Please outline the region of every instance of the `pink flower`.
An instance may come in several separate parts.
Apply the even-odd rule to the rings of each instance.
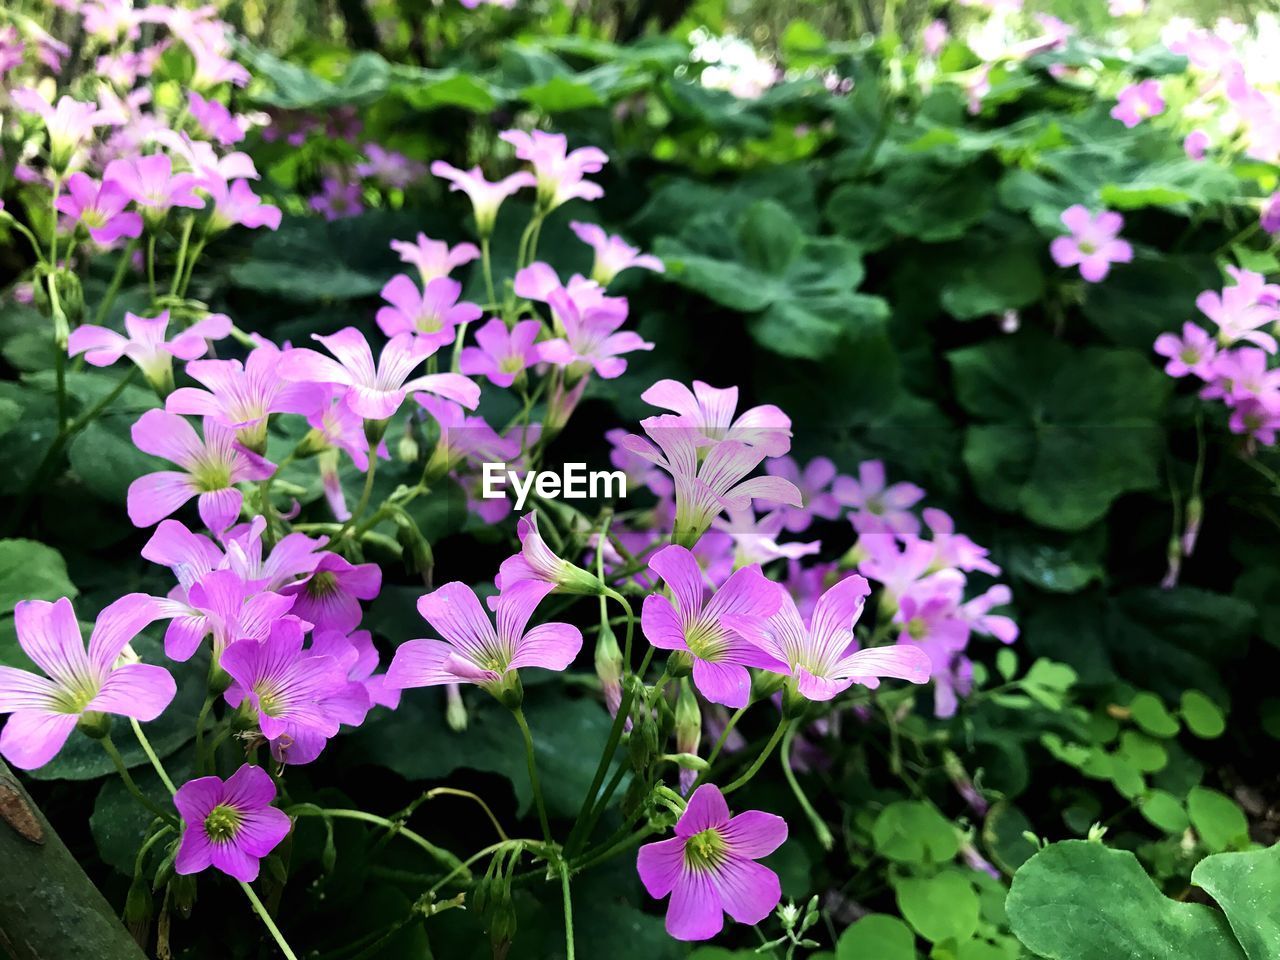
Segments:
[[[96,104],[79,101],[67,96],[60,97],[55,107],[33,88],[13,89],[10,96],[15,105],[24,112],[36,114],[44,121],[49,139],[50,161],[55,170],[66,170],[71,164],[80,146],[92,136],[95,128],[113,123],[111,116],[98,108]],[[112,179],[108,171],[106,179]]]
[[[1114,17],[1140,16],[1146,9],[1146,0],[1109,0],[1108,11]]]
[[[789,532],[800,533],[807,529],[815,517],[831,521],[840,515],[840,503],[833,492],[832,483],[837,480],[835,464],[827,457],[816,457],[801,471],[795,460],[788,456],[769,460],[765,465],[766,473],[790,480],[800,490],[803,500],[803,506],[798,508],[781,507],[783,527]],[[772,505],[762,504],[763,509],[772,509]]]
[[[143,209],[144,214],[152,223],[159,220],[174,206],[196,209],[203,208],[204,202],[194,191],[201,183],[193,173],[172,174],[172,161],[166,154],[152,154],[127,159],[113,160],[105,169],[104,180],[115,180],[128,196]]]
[[[1001,568],[988,559],[989,550],[978,545],[966,535],[956,533],[953,519],[945,512],[936,508],[924,508],[923,518],[931,533],[935,554],[931,567],[935,569],[955,568],[967,572],[977,571],[994,576],[1001,574]]]
[[[764,456],[775,457],[788,453],[791,443],[791,420],[775,405],[763,405],[751,408],[735,419],[738,402],[738,387],[717,389],[695,379],[692,389],[674,380],[664,379],[653,384],[640,396],[645,402],[677,414],[681,423],[693,429],[698,447],[712,445],[724,441],[736,441],[759,449]]]
[[[563,329],[563,335],[537,344],[539,360],[566,368],[569,382],[577,381],[593,369],[603,379],[614,379],[626,371],[627,362],[619,355],[639,350],[652,350],[654,345],[644,340],[635,332],[617,330],[626,321],[626,301],[619,298],[576,297],[569,289],[558,288],[548,293],[548,301],[557,320]]]
[[[887,486],[883,461],[873,460],[859,463],[858,480],[842,475],[833,480],[832,493],[838,502],[851,508],[850,519],[856,531],[862,535],[882,533],[917,533],[921,527],[919,521],[910,509],[925,496],[925,490],[912,483],[902,482]]]
[[[992,608],[1008,605],[1012,599],[1012,593],[1008,585],[998,584],[993,586],[984,593],[963,604],[960,609],[961,616],[968,621],[974,630],[982,634],[992,636],[1006,645],[1014,643],[1019,635],[1019,629],[1015,621],[1007,616],[989,613]]]
[[[478,234],[482,237],[487,237],[492,233],[498,210],[504,200],[522,188],[536,185],[537,181],[533,175],[524,171],[513,174],[496,182],[490,182],[485,179],[479,165],[468,171],[461,170],[442,161],[434,161],[430,168],[431,174],[451,182],[451,190],[465,192],[471,200]]]
[[[751,681],[747,666],[779,670],[782,666],[741,635],[742,626],[749,621],[760,621],[776,612],[781,601],[779,588],[765,578],[756,564],[736,571],[709,599],[700,567],[688,548],[672,544],[657,552],[649,561],[649,568],[661,577],[674,599],[655,593],[644,598],[640,626],[651,644],[659,649],[685,652],[691,660],[694,684],[708,700],[738,709],[748,703]]]
[[[356,175],[364,179],[373,181],[386,188],[404,190],[422,177],[427,170],[424,166],[396,151],[387,149],[376,143],[367,143],[361,148],[366,160],[355,165]]]
[[[150,383],[165,394],[173,387],[172,359],[176,357],[185,361],[196,360],[208,351],[209,341],[222,339],[230,333],[231,322],[224,314],[209,315],[167,341],[165,337],[169,322],[169,312],[165,311],[155,318],[143,318],[126,311],[124,323],[127,336],[100,326],[85,324],[72,331],[68,340],[68,354],[73,356],[83,353],[88,364],[100,367],[111,365],[122,357],[127,357],[139,367]]]
[[[1110,115],[1121,122],[1128,128],[1133,128],[1149,118],[1163,113],[1166,105],[1161,95],[1159,81],[1152,78],[1135,84],[1130,84],[1120,91],[1117,102]]]
[[[254,192],[247,180],[241,179],[229,183],[220,176],[212,175],[205,178],[202,187],[214,203],[209,222],[209,229],[219,231],[238,225],[251,229],[265,227],[273,231],[279,228],[282,218],[281,210],[273,205],[265,203]]]
[[[1088,282],[1099,282],[1107,276],[1111,263],[1127,263],[1133,259],[1132,248],[1128,242],[1117,238],[1124,220],[1120,214],[1105,210],[1093,215],[1083,206],[1078,204],[1070,207],[1060,215],[1063,223],[1072,234],[1055,238],[1050,245],[1050,252],[1054,262],[1063,267],[1079,266],[1081,276]]]
[[[640,253],[638,249],[627,244],[621,237],[608,235],[601,227],[595,224],[572,221],[570,227],[580,240],[592,248],[595,254],[591,278],[603,286],[607,286],[619,272],[629,268],[641,268],[660,273],[665,272],[664,264],[656,256]]]
[[[757,517],[753,508],[747,507],[727,509],[727,517],[720,517],[713,521],[713,529],[730,537],[734,545],[734,561],[736,566],[743,566],[754,563],[765,564],[780,558],[796,559],[818,553],[821,548],[821,541],[779,543],[778,539],[784,528],[784,512],[793,508],[781,507]],[[765,500],[761,505],[762,509],[767,509]]]
[[[188,91],[188,104],[190,113],[205,135],[215,140],[224,147],[238,143],[245,138],[245,127],[242,121],[232,115],[228,108],[218,101],[206,98],[194,91]]]
[[[455,268],[480,258],[480,250],[472,243],[463,243],[451,248],[446,242],[434,240],[419,231],[415,242],[396,240],[390,242],[391,249],[398,253],[402,262],[415,266],[419,271],[421,283],[425,286],[435,279],[449,276]]]
[[[244,639],[231,643],[221,655],[220,666],[235,680],[223,696],[234,709],[247,701],[265,739],[275,740],[286,734],[313,733],[327,740],[338,732],[340,721],[329,708],[328,700],[346,689],[348,681],[345,670],[335,659],[304,650],[304,624],[294,616],[276,619],[264,640]]]
[[[808,622],[802,619],[790,595],[778,588],[781,604],[777,612],[765,621],[731,617],[728,624],[782,665],[774,669],[792,677],[797,693],[810,700],[828,701],[855,683],[876,688],[881,677],[892,677],[916,683],[926,683],[930,676],[929,659],[915,648],[881,647],[861,649],[853,631],[871,589],[865,578],[854,575],[838,582],[818,598]]]
[[[174,863],[174,871],[181,875],[197,874],[210,866],[246,884],[257,879],[261,860],[279,845],[290,832],[291,820],[284,812],[271,806],[276,796],[276,787],[270,775],[261,767],[245,764],[225,782],[214,775],[188,781],[175,793],[174,802],[186,825]]]
[[[142,217],[138,214],[124,209],[131,200],[115,181],[99,183],[81,172],[74,172],[66,181],[66,192],[57,198],[57,210],[85,227],[93,240],[100,245],[108,245],[122,237],[138,238],[142,231]]]
[[[1183,324],[1183,333],[1181,338],[1172,333],[1163,333],[1157,337],[1154,347],[1156,353],[1169,359],[1164,371],[1169,375],[1178,378],[1193,374],[1203,379],[1209,379],[1217,347],[1216,343],[1210,335],[1195,323],[1188,321]]]
[[[1235,282],[1219,292],[1205,290],[1196,297],[1196,306],[1218,326],[1218,339],[1224,346],[1244,341],[1255,344],[1270,353],[1275,353],[1278,347],[1275,338],[1259,329],[1280,319],[1280,286],[1267,283],[1262,275],[1252,271],[1228,268]]]
[[[323,399],[324,388],[314,383],[290,383],[280,376],[281,350],[263,340],[242,362],[238,360],[195,360],[187,365],[185,373],[208,389],[188,387],[179,388],[168,395],[164,409],[171,413],[204,416],[236,432],[237,440],[251,450],[265,452],[268,418],[273,413],[309,414],[317,408]]]
[[[1262,230],[1272,236],[1280,232],[1280,190],[1271,195],[1264,205],[1260,214],[1260,225]]]
[[[460,355],[459,368],[462,373],[470,376],[483,375],[498,387],[510,387],[524,370],[538,362],[541,354],[534,343],[543,326],[538,320],[522,320],[509,330],[501,318],[493,318],[475,332],[476,346],[463,348]]]
[[[1211,141],[1207,133],[1197,128],[1187,135],[1183,144],[1186,155],[1191,159],[1197,161],[1203,160],[1210,145]]]
[[[142,451],[172,461],[182,468],[182,472],[163,471],[146,475],[133,481],[127,492],[127,513],[135,526],[148,527],[170,515],[194,497],[198,498],[198,509],[202,520],[212,532],[219,533],[232,524],[240,513],[242,495],[235,485],[241,482],[256,482],[271,476],[275,466],[236,443],[233,432],[210,418],[204,418],[204,440],[184,418],[161,410],[149,410],[132,426],[133,443]]]
[[[411,377],[412,372],[435,350],[416,343],[413,335],[405,333],[393,337],[384,347],[376,366],[368,343],[363,334],[351,326],[329,336],[312,335],[338,359],[332,359],[310,349],[290,349],[280,360],[279,373],[285,380],[339,384],[349,388],[345,398],[349,408],[366,420],[383,421],[391,417],[402,404],[407,394],[420,391],[439,395],[455,401],[472,410],[479,402],[479,387],[461,375],[445,373]]]
[[[206,636],[212,636],[212,655],[217,661],[230,643],[241,640],[264,640],[272,624],[290,610],[295,600],[270,591],[263,591],[260,584],[247,582],[240,571],[221,566],[201,576],[183,589],[173,591],[167,599],[160,601],[163,616],[170,618],[165,638],[165,655],[179,662],[190,660]]]
[[[699,447],[700,431],[679,416],[665,415],[642,420],[641,425],[649,439],[627,434],[621,444],[629,451],[656,464],[671,475],[674,482],[676,507],[672,542],[691,548],[720,513],[727,509],[744,508],[757,498],[799,507],[801,503],[800,493],[792,482],[779,477],[748,477],[765,457],[764,450],[736,440],[721,440],[700,458]]]
[[[607,156],[600,148],[586,147],[567,152],[567,138],[562,134],[553,134],[535,130],[529,133],[515,129],[501,132],[498,137],[514,146],[517,157],[528,162],[534,167],[539,204],[545,212],[552,210],[571,199],[593,200],[603,196],[603,187],[584,178],[586,174],[599,172],[609,160]]]
[[[428,281],[421,292],[408,274],[396,274],[382,289],[381,296],[390,305],[379,308],[375,319],[379,327],[389,338],[406,332],[414,335],[415,348],[429,348],[432,354],[440,347],[454,342],[457,326],[479,319],[483,311],[474,303],[458,301],[462,288],[460,283],[444,276]]]
[[[757,924],[767,918],[781,899],[780,881],[773,871],[755,862],[775,851],[787,838],[787,824],[780,816],[750,810],[732,818],[720,789],[712,784],[703,784],[692,794],[671,839],[643,845],[637,854],[637,871],[648,893],[655,898],[671,897],[666,920],[667,933],[681,941],[707,940],[721,932],[724,912],[738,923]]]
[[[535,667],[558,671],[566,669],[581,649],[582,636],[578,628],[566,623],[548,623],[525,630],[537,604],[553,589],[552,584],[528,580],[513,584],[503,591],[496,605],[497,630],[471,587],[458,582],[448,583],[418,600],[418,610],[443,639],[414,639],[399,645],[387,673],[387,685],[399,689],[455,683],[475,683],[497,692],[514,670]]]
[[[317,632],[330,630],[348,634],[358,626],[362,616],[360,600],[371,600],[378,596],[381,586],[381,568],[376,564],[370,563],[354,565],[335,553],[324,552],[309,576],[302,581],[283,587],[281,593],[296,598],[290,613],[312,624]]]
[[[601,593],[602,585],[596,576],[557,555],[539,533],[537,513],[532,511],[517,522],[517,532],[520,544],[520,552],[503,561],[494,583],[504,593],[519,582],[527,580],[550,584],[556,592],[595,596]],[[495,609],[500,597],[490,597],[489,602],[490,609]]]
[[[154,599],[143,594],[127,594],[102,611],[94,626],[86,649],[72,603],[65,597],[53,603],[39,600],[19,601],[13,612],[18,645],[45,672],[44,676],[7,666],[0,666],[0,713],[10,715],[0,735],[0,752],[13,766],[28,770],[44,766],[59,752],[83,714],[115,714],[145,721],[156,719],[171,702],[177,690],[172,676],[162,667],[130,661],[125,651],[130,641],[159,615]]]

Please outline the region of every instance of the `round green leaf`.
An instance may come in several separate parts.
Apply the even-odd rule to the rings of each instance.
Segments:
[[[1172,716],[1158,697],[1151,693],[1143,692],[1136,695],[1129,705],[1130,714],[1133,720],[1141,729],[1155,737],[1167,738],[1175,736],[1180,728],[1176,719]]]
[[[1247,819],[1239,806],[1223,793],[1204,787],[1195,787],[1188,793],[1187,806],[1191,823],[1207,847],[1214,852],[1220,852],[1232,847],[1243,847],[1249,844]]]
[[[871,914],[861,918],[841,934],[836,947],[836,960],[916,960],[915,938],[911,930],[902,920],[888,914]]]
[[[1189,825],[1189,819],[1181,802],[1170,792],[1153,788],[1141,802],[1139,809],[1144,818],[1160,829],[1172,835],[1181,834]]]
[[[888,859],[900,862],[945,862],[954,859],[959,850],[959,842],[955,826],[945,818],[930,804],[912,801],[901,801],[889,805],[881,812],[872,828],[872,838],[877,851]]]
[[[979,899],[969,879],[960,871],[952,869],[928,878],[912,877],[899,880],[896,885],[897,903],[904,917],[921,936],[935,943],[946,940],[967,940],[976,932],[979,920]]]
[[[1195,736],[1206,739],[1213,739],[1222,735],[1226,726],[1224,714],[1209,697],[1197,690],[1188,690],[1183,693],[1181,700],[1181,715],[1188,728]]]

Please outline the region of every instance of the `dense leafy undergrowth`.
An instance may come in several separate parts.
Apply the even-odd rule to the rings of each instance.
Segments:
[[[379,18],[354,49],[314,37],[246,39],[246,5],[213,11],[66,1],[0,12],[1,249],[0,517],[0,750],[23,785],[0,774],[0,942],[18,957],[87,955],[185,957],[814,957],[948,960],[1280,957],[1280,779],[1277,774],[1280,644],[1278,286],[1280,104],[1266,58],[1268,24],[1204,26],[1140,15],[1141,3],[1072,11],[1072,25],[1013,3],[960,7],[873,37],[829,36],[800,19],[753,51],[711,2],[620,43],[610,21],[563,9],[369,4]],[[484,462],[555,472],[568,462],[627,474],[627,496],[484,495]],[[23,789],[111,907],[104,907],[53,836],[33,844]],[[51,924],[27,911],[33,877],[51,910]]]

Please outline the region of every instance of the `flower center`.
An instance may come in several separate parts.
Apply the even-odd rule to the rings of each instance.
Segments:
[[[214,462],[205,462],[197,465],[191,473],[198,489],[202,492],[211,492],[226,489],[231,486],[231,469],[229,464]]]
[[[715,623],[709,623],[698,620],[689,625],[685,631],[686,644],[691,652],[701,660],[715,661],[724,648],[724,633]]]
[[[1087,256],[1095,253],[1097,249],[1096,245],[1088,241],[1078,241],[1078,247],[1079,251]]]
[[[268,683],[261,683],[253,687],[253,691],[257,698],[260,712],[271,717],[277,716],[283,706],[280,701],[280,693],[274,686]]]
[[[55,695],[53,705],[56,712],[74,715],[81,714],[98,693],[97,684],[83,678],[72,688],[60,688]]]
[[[916,617],[909,620],[906,626],[907,631],[912,638],[916,640],[921,640],[927,635],[928,631],[927,625],[921,617]]]
[[[512,374],[517,374],[523,371],[524,367],[524,361],[522,356],[512,354],[504,357],[500,360],[498,365],[500,372]]]
[[[695,870],[709,870],[717,868],[727,856],[727,846],[718,830],[714,828],[709,828],[694,835],[687,840],[684,849],[685,862],[688,867]]]
[[[220,803],[210,811],[204,822],[204,827],[206,834],[210,840],[216,843],[232,839],[239,830],[242,820],[240,812],[234,807]]]
[[[320,571],[313,575],[306,588],[308,595],[313,598],[322,598],[330,596],[336,593],[338,589],[338,580],[332,572]]]

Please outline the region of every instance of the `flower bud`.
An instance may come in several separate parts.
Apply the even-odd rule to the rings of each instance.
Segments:
[[[695,761],[702,730],[702,719],[696,696],[688,678],[681,678],[675,709],[675,734],[676,748],[680,755],[691,756]],[[700,768],[680,762],[681,770],[679,777],[681,792],[687,794],[696,778]],[[705,761],[703,761],[701,769],[705,769]]]
[[[688,651],[678,650],[672,652],[668,658],[667,671],[672,677],[678,679],[686,677],[691,674],[693,663],[692,655]]]
[[[450,729],[457,733],[463,732],[467,729],[468,721],[468,716],[465,705],[462,699],[460,685],[456,683],[448,683],[446,687],[446,721]]]
[[[145,932],[152,916],[154,906],[151,891],[141,877],[137,876],[133,880],[127,894],[123,916],[124,921],[134,935]]]
[[[784,686],[787,679],[784,675],[768,670],[751,670],[752,678],[750,696],[750,702],[769,698]]]
[[[411,464],[416,462],[420,455],[420,447],[413,432],[412,423],[407,423],[406,428],[397,445],[397,457],[402,463]]]
[[[597,639],[594,657],[595,669],[601,682],[605,702],[611,716],[616,716],[620,706],[622,695],[623,660],[616,638],[607,620],[602,620]],[[631,726],[628,720],[627,730]]]
[[[169,884],[170,900],[176,910],[185,918],[189,918],[196,899],[197,888],[196,883],[196,875],[175,875]]]
[[[1203,501],[1198,495],[1190,498],[1186,507],[1186,523],[1181,542],[1181,551],[1184,556],[1190,557],[1194,551],[1203,519]]]

